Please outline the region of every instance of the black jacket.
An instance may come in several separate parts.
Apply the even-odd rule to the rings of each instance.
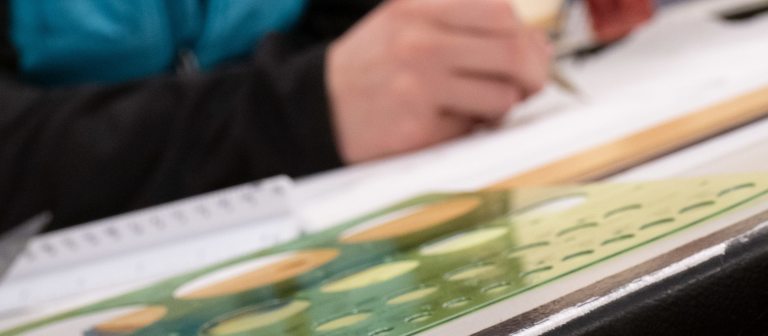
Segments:
[[[16,70],[16,57],[9,38],[9,0],[0,0],[0,232],[41,211],[51,210],[56,220],[49,229],[59,228],[243,182],[279,174],[298,176],[342,165],[335,146],[324,82],[325,51],[329,41],[337,37],[377,4],[379,0],[312,0],[299,25],[290,33],[269,36],[256,48],[251,58],[239,64],[194,77],[162,76],[124,84],[105,86],[82,86],[50,89],[31,85],[20,80]]]

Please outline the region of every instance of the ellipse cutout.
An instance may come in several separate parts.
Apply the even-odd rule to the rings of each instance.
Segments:
[[[179,288],[174,294],[176,298],[188,300],[210,298],[234,294],[274,284],[285,280],[290,279],[318,268],[336,258],[340,253],[334,249],[319,249],[284,253],[265,257],[233,265],[203,276]]]

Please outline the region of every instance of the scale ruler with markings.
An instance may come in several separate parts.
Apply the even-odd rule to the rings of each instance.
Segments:
[[[261,249],[295,238],[301,234],[301,224],[293,214],[293,183],[288,177],[279,176],[218,191],[46,234],[32,240],[13,265],[0,287],[0,315],[8,315],[17,310],[58,299],[65,299],[95,290],[166,277],[176,273],[198,268],[236,255]],[[226,248],[220,247],[225,242]]]

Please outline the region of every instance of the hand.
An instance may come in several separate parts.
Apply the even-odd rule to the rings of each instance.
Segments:
[[[382,4],[332,45],[329,50],[326,67],[328,91],[332,106],[337,143],[342,157],[348,164],[429,146],[467,133],[480,124],[498,122],[511,107],[541,89],[548,77],[551,49],[544,34],[525,27],[515,15],[508,0],[390,0]]]
[[[652,0],[586,0],[590,11],[594,30],[598,41],[604,43],[612,42],[621,38],[627,35],[637,27],[651,18],[654,10]]]

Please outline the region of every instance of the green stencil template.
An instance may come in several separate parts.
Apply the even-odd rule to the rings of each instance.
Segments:
[[[58,330],[81,329],[84,335],[234,335],[412,335],[567,275],[674,233],[711,220],[739,207],[749,206],[768,193],[768,173],[623,184],[607,184],[424,195],[301,239],[158,283],[150,287],[2,332],[0,336],[57,334]]]

